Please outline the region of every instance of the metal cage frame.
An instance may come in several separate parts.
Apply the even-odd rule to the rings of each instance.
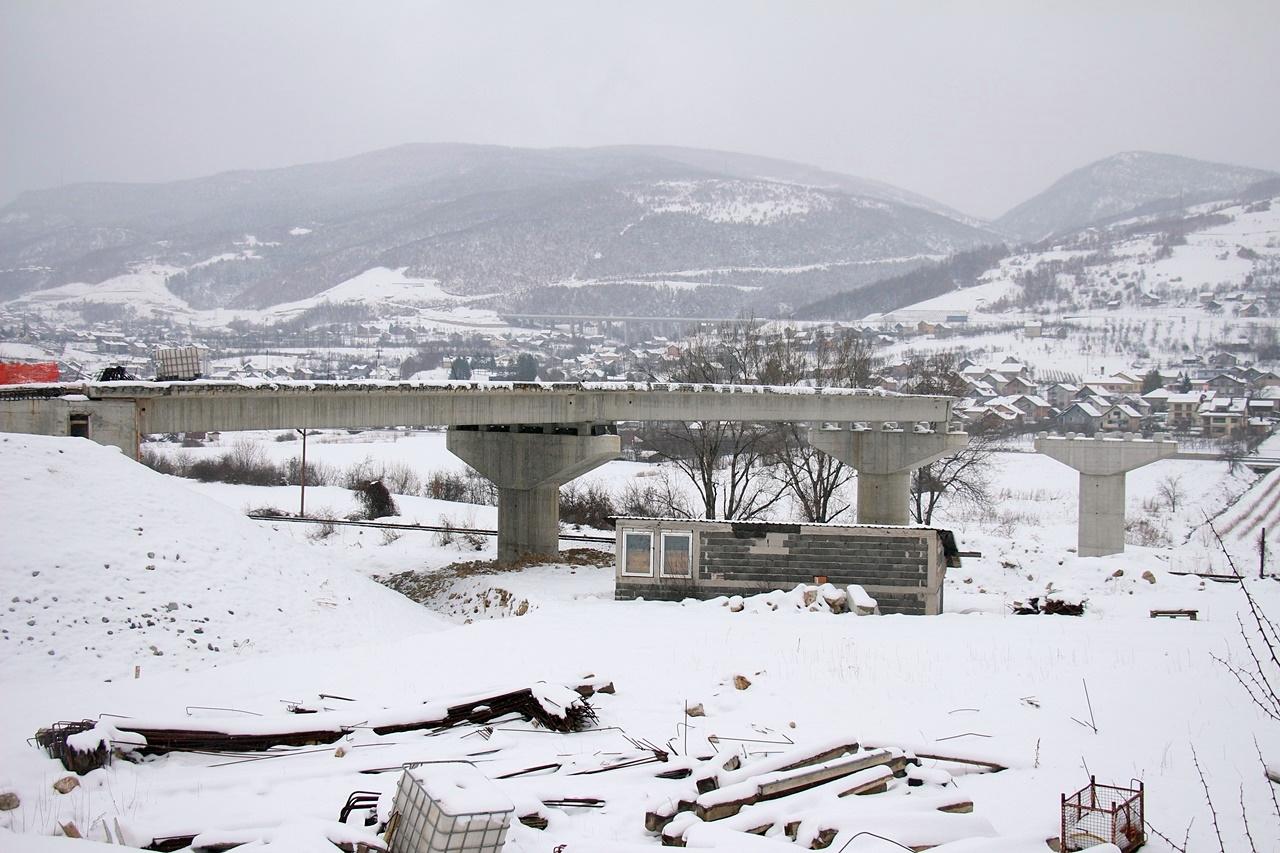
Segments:
[[[1101,784],[1092,775],[1088,785],[1071,795],[1061,794],[1060,850],[1066,853],[1084,850],[1103,843],[1115,844],[1124,853],[1137,850],[1145,844],[1145,799],[1144,782],[1134,780],[1135,788]]]

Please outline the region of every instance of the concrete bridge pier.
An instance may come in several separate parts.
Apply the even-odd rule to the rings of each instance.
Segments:
[[[559,523],[558,490],[561,485],[617,457],[621,451],[618,435],[606,433],[604,425],[568,424],[458,426],[448,428],[447,448],[498,487],[498,560],[506,562],[527,555],[555,555],[559,549]]]
[[[1164,434],[1157,434],[1153,440],[1146,440],[1129,433],[1110,439],[1100,434],[1092,438],[1071,433],[1063,437],[1040,433],[1035,440],[1035,450],[1079,471],[1078,522],[1078,554],[1085,557],[1104,556],[1123,552],[1125,546],[1126,472],[1176,454],[1178,445]]]
[[[968,444],[968,435],[962,432],[918,432],[900,429],[886,429],[882,422],[863,429],[814,429],[809,432],[809,443],[858,471],[857,484],[857,520],[858,524],[910,525],[910,483],[913,470],[963,449]]]

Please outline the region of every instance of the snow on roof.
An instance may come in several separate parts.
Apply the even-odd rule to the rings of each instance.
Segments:
[[[1101,417],[1102,413],[1094,406],[1086,402],[1077,402],[1068,408],[1067,412],[1072,408],[1078,408],[1088,416],[1091,417]]]

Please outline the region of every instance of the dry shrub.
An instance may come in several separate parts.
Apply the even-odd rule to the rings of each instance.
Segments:
[[[416,495],[422,491],[421,478],[411,467],[403,463],[393,462],[379,462],[367,457],[346,470],[344,484],[347,489],[357,490],[371,482],[382,482],[392,493],[406,495]]]
[[[603,485],[599,483],[592,483],[584,487],[571,483],[560,488],[559,497],[560,519],[568,524],[584,526],[600,529],[608,529],[612,524],[611,517],[617,514],[612,498]]]
[[[325,520],[314,526],[311,531],[307,533],[308,538],[314,541],[319,541],[327,539],[335,533],[337,528],[335,524],[332,523],[336,518],[332,511],[327,509],[321,509],[311,511],[311,517]]]
[[[398,509],[392,496],[385,484],[378,480],[374,480],[360,485],[353,489],[360,505],[359,517],[370,520],[398,515]]]
[[[1167,547],[1172,544],[1167,532],[1158,524],[1157,520],[1150,516],[1145,516],[1134,519],[1129,519],[1125,525],[1125,541],[1130,544],[1151,547]]]

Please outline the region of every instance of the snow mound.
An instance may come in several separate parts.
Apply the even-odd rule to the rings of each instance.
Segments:
[[[6,592],[0,608],[0,681],[20,676],[93,676],[116,679],[140,665],[146,668],[197,668],[250,654],[343,646],[391,636],[438,630],[444,624],[423,608],[315,552],[186,487],[181,481],[157,474],[116,451],[84,440],[0,433],[0,516],[5,519],[4,559],[0,561],[0,585]]]

